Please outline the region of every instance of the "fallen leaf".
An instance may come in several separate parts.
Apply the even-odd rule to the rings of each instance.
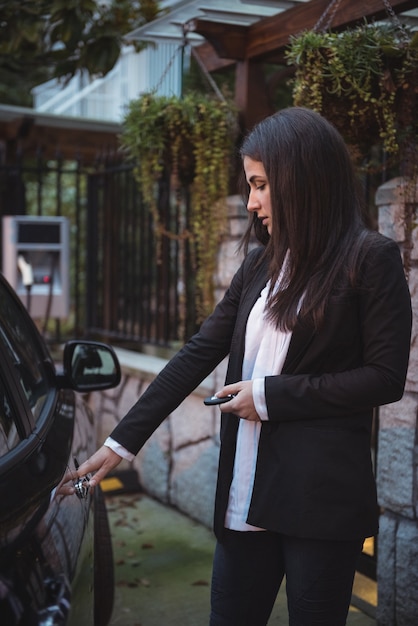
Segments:
[[[203,580],[198,580],[194,582],[193,581],[192,586],[208,586],[209,583],[207,581]]]

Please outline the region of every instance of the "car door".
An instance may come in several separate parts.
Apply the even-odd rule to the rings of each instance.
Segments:
[[[91,499],[64,498],[55,496],[55,489],[74,454],[82,453],[85,457],[95,449],[93,420],[86,407],[71,389],[58,389],[54,365],[46,347],[34,323],[15,294],[4,280],[0,279],[0,592],[2,623],[7,610],[9,623],[43,623],[42,619],[51,619],[52,614],[62,614],[63,623],[71,601],[71,587],[76,575],[82,551],[88,552],[92,543]]]
[[[96,432],[92,412],[80,394],[117,387],[121,379],[121,370],[115,351],[109,346],[98,342],[83,340],[66,342],[63,352],[63,370],[57,372],[44,340],[20,300],[0,274],[0,626],[14,626],[28,624],[40,626],[83,625],[107,626],[113,608],[113,560],[110,535],[105,504],[99,486],[93,492],[80,480],[84,487],[77,491],[78,496],[62,496],[57,488],[67,470],[91,456],[97,447]]]

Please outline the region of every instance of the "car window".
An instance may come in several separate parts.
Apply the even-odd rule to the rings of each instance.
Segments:
[[[12,449],[19,443],[20,439],[17,430],[12,407],[8,391],[2,379],[0,377],[0,457],[2,456]]]
[[[23,390],[35,421],[39,416],[46,400],[48,389],[48,378],[43,361],[44,357],[41,349],[37,344],[32,325],[28,323],[25,313],[21,309],[4,286],[0,284],[0,348],[7,351],[14,367],[14,372]]]

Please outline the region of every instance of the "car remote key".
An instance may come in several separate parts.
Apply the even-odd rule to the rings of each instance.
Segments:
[[[232,394],[222,397],[218,397],[214,395],[215,396],[208,397],[204,399],[204,403],[206,406],[222,404],[231,400],[236,396]]]

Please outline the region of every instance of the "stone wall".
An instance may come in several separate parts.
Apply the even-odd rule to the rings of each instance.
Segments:
[[[415,244],[417,233],[412,229],[412,236],[408,236],[408,231],[405,227],[405,204],[414,200],[418,192],[405,185],[402,179],[396,178],[382,185],[377,192],[376,201],[379,211],[379,231],[398,242],[403,253],[410,255],[409,282],[413,311],[413,327],[410,359],[405,394],[399,402],[384,406],[379,409],[379,420],[377,477],[379,504],[382,510],[378,540],[377,576],[378,582],[378,596],[377,623],[381,626],[411,626],[418,623],[418,530],[417,517],[418,491],[417,452],[418,360],[417,326],[418,302],[418,248]]]

